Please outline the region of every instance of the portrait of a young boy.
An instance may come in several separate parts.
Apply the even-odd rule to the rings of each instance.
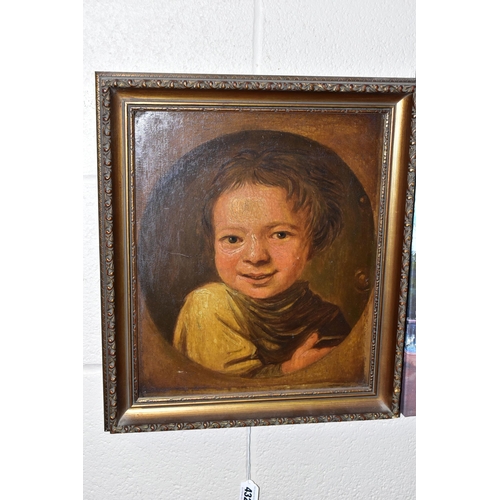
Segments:
[[[279,376],[303,369],[326,355],[348,335],[350,328],[339,307],[323,300],[310,290],[308,283],[301,279],[305,266],[313,256],[333,243],[342,226],[342,203],[343,187],[338,179],[329,175],[314,180],[307,175],[310,158],[302,152],[272,150],[268,151],[243,151],[221,166],[206,196],[203,219],[208,244],[212,247],[219,281],[203,285],[188,295],[177,320],[173,342],[174,347],[193,361],[215,371],[251,377]]]
[[[258,129],[219,135],[192,148],[157,170],[165,172],[143,191],[149,195],[140,210],[138,260],[140,294],[145,325],[139,338],[140,381],[142,394],[157,393],[164,387],[193,387],[197,391],[236,391],[240,388],[287,387],[291,384],[362,384],[368,378],[370,338],[367,325],[375,259],[374,220],[369,196],[350,168],[334,150],[304,136],[287,132]],[[149,148],[142,150],[138,140],[137,154],[145,168],[163,158]],[[160,135],[153,119],[147,133]],[[368,144],[378,154],[379,143]],[[374,130],[378,131],[379,121],[372,120]]]

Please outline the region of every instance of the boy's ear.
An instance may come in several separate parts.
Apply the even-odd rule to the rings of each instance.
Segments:
[[[315,253],[312,243],[310,246],[308,255],[307,260],[309,261],[314,257]]]

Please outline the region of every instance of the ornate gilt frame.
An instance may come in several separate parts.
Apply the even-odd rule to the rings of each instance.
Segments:
[[[402,371],[415,183],[416,111],[415,106],[416,88],[414,79],[379,79],[351,78],[109,73],[96,73],[97,132],[101,277],[104,413],[105,429],[111,433],[303,423],[395,418],[400,416],[399,407]],[[379,209],[376,214],[377,242],[376,281],[373,301],[370,380],[361,390],[348,387],[262,390],[202,393],[191,390],[184,395],[178,386],[174,397],[168,393],[143,395],[139,389],[138,348],[141,332],[137,278],[136,189],[134,113],[151,105],[171,111],[193,107],[199,110],[236,109],[241,113],[260,106],[276,111],[334,110],[345,114],[369,111],[383,115],[384,122],[383,153],[380,159]]]

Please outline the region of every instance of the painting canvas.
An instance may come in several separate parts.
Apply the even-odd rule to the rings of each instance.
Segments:
[[[298,370],[294,376],[297,384],[326,384],[343,382],[360,383],[367,377],[365,360],[370,338],[352,330],[365,310],[374,280],[375,242],[373,214],[369,198],[356,176],[332,149],[297,132],[301,127],[293,123],[285,127],[281,117],[252,114],[250,130],[228,134],[222,125],[211,129],[213,136],[172,162],[168,149],[153,159],[148,158],[161,137],[172,136],[172,122],[168,112],[145,112],[136,122],[135,131],[139,147],[136,151],[136,172],[165,160],[166,166],[150,191],[137,183],[137,191],[148,194],[144,211],[138,209],[138,241],[139,287],[144,300],[141,318],[149,317],[156,328],[147,328],[149,334],[158,329],[166,353],[172,348],[184,355],[179,364],[185,365],[185,357],[197,363],[190,368],[196,388],[200,391],[200,379],[209,389],[238,390],[243,388],[264,386],[288,387],[291,381],[282,381],[282,366],[316,331],[320,345],[331,346],[350,350],[338,354],[339,359],[322,368],[311,366],[311,370]],[[158,357],[158,350],[148,353],[154,343],[141,336],[139,359],[152,378],[141,377],[140,395],[147,396],[149,386],[164,391],[174,389],[165,385],[181,367]],[[367,158],[381,158],[380,141],[370,141]],[[207,113],[187,112],[182,118],[202,122]],[[363,126],[381,127],[381,120],[370,117]],[[187,125],[192,132],[194,124],[179,126],[179,136],[184,137]],[[300,197],[306,197],[303,208],[294,209]],[[203,225],[204,220],[218,226],[207,230]],[[188,377],[183,373],[184,384],[176,389],[185,391]],[[227,385],[226,375],[239,377]],[[226,117],[233,121],[239,117],[235,113]],[[151,180],[147,174],[137,178]],[[292,128],[294,133],[278,128]],[[272,128],[262,130],[263,123]]]
[[[399,313],[407,290],[401,291],[401,263],[408,240],[404,225],[413,208],[408,205],[408,175],[411,107],[406,103],[402,125],[393,122],[402,113],[395,105],[413,93],[411,81],[387,102],[386,91],[369,100],[312,92],[308,94],[224,91],[211,92],[208,79],[202,79],[207,90],[201,91],[193,83],[187,92],[181,77],[98,75],[97,86],[100,124],[101,230],[103,269],[108,272],[113,261],[113,280],[103,279],[103,349],[105,364],[106,427],[116,432],[198,426],[204,418],[219,422],[246,422],[259,419],[357,414],[374,417],[398,414],[403,334]],[[373,411],[385,407],[367,402],[385,391],[393,402],[390,411]],[[107,215],[113,217],[113,255],[107,245]],[[109,301],[110,282],[116,294]],[[393,206],[403,210],[399,215],[391,212]],[[393,282],[398,290],[386,290]],[[402,136],[394,143],[396,130]]]

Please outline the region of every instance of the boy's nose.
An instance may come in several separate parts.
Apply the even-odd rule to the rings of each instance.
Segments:
[[[243,257],[244,261],[252,264],[257,265],[269,262],[270,257],[265,240],[254,235],[252,235],[247,244]]]

